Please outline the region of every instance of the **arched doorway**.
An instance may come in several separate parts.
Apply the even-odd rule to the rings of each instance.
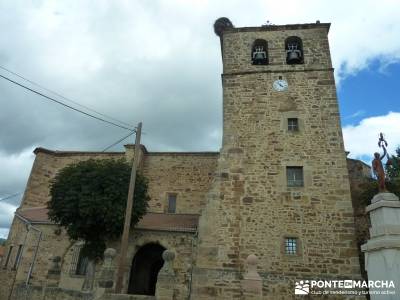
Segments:
[[[143,246],[139,249],[133,259],[132,264],[128,289],[128,294],[155,295],[155,291],[157,279],[157,276],[164,263],[162,256],[163,251],[167,249],[162,246],[158,244],[152,243]]]

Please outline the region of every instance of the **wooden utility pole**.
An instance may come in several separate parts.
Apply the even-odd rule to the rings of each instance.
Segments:
[[[121,294],[124,272],[126,269],[127,252],[132,211],[134,200],[134,195],[136,176],[138,166],[140,147],[140,141],[141,135],[142,123],[140,122],[137,127],[135,143],[134,160],[132,166],[129,188],[126,210],[124,226],[123,233],[121,239],[121,245],[119,261],[117,272],[117,278],[116,282],[115,291],[117,294]]]

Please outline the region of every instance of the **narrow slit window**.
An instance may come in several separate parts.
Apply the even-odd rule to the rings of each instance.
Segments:
[[[285,254],[290,255],[297,255],[298,251],[298,247],[297,238],[290,237],[285,239]]]
[[[10,246],[9,249],[7,256],[5,261],[4,268],[6,268],[9,262],[13,247],[14,246]]]
[[[168,194],[168,213],[175,213],[176,211],[176,202],[177,198],[176,194]]]
[[[303,167],[296,167],[290,166],[292,167],[287,167],[286,172],[287,170],[287,186],[290,187],[300,187],[304,186],[303,171]]]
[[[18,248],[16,256],[14,263],[13,269],[17,269],[17,268],[19,264],[20,258],[21,260],[22,249],[22,245],[19,245]]]
[[[295,132],[299,130],[298,118],[288,118],[288,131]]]

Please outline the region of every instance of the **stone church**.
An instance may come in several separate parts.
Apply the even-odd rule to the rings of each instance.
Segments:
[[[353,181],[368,175],[369,167],[359,161],[347,160],[343,142],[335,83],[328,42],[329,23],[316,23],[237,28],[226,18],[219,18],[213,27],[220,40],[222,56],[223,124],[222,146],[219,152],[151,152],[142,145],[138,156],[139,169],[149,181],[150,209],[131,233],[128,251],[129,266],[124,272],[123,293],[131,296],[113,295],[113,274],[106,286],[100,284],[104,268],[113,273],[119,252],[119,241],[109,241],[105,262],[98,263],[93,286],[87,290],[83,289],[88,260],[80,254],[82,242],[69,240],[64,229],[49,221],[46,206],[49,196],[50,181],[60,169],[74,162],[90,159],[125,158],[131,162],[134,154],[133,145],[126,145],[124,152],[89,152],[55,151],[42,148],[35,149],[36,156],[21,204],[15,214],[2,262],[0,278],[0,299],[157,299],[271,299],[294,299],[295,281],[311,279],[361,279],[361,272],[350,186]]]

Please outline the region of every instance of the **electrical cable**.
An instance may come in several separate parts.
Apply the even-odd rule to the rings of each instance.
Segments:
[[[19,192],[14,194],[4,197],[6,198],[0,197],[0,201],[2,201],[10,199],[22,193],[23,192]]]
[[[64,96],[50,89],[46,88],[46,87],[31,80],[19,74],[0,65],[0,69],[2,69],[26,81],[51,93],[67,101],[77,105],[95,113],[102,116],[118,122],[125,125],[130,127],[134,127],[133,125],[117,119],[103,113],[97,111],[91,108]]]
[[[133,131],[128,135],[123,137],[114,143],[102,150],[102,152],[104,152],[114,146],[118,144],[127,138],[131,136],[135,133],[136,133],[136,129],[135,131]]]
[[[129,128],[125,126],[121,125],[115,123],[93,115],[83,111],[64,103],[44,94],[26,86],[0,74],[0,77],[23,88],[38,95],[43,97],[56,103],[80,113],[98,120],[115,126],[124,129],[131,131],[132,131],[132,128]]]

